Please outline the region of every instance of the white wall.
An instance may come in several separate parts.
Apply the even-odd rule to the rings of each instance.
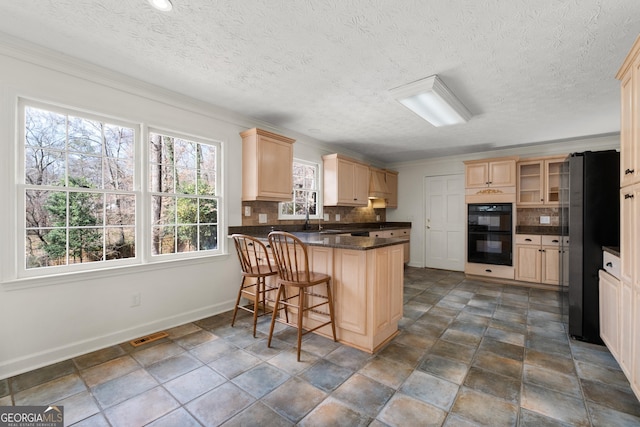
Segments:
[[[234,252],[222,256],[122,268],[100,273],[82,273],[38,280],[18,279],[14,262],[15,242],[20,239],[15,230],[15,201],[20,192],[14,188],[17,98],[24,97],[179,132],[222,140],[224,156],[224,192],[227,225],[241,225],[241,130],[266,124],[188,98],[19,42],[13,42],[0,45],[0,144],[3,154],[0,158],[0,198],[6,206],[0,210],[0,287],[0,379],[157,331],[232,309],[240,279],[239,268]],[[294,156],[321,163],[321,156],[329,151],[308,138],[270,127],[271,130],[299,139],[294,146]],[[129,307],[133,293],[141,293],[142,304],[138,307]]]
[[[505,149],[482,153],[427,159],[420,161],[390,165],[390,168],[399,171],[398,196],[398,209],[387,209],[387,221],[408,221],[412,223],[410,258],[409,266],[425,267],[425,200],[424,177],[431,176],[459,174],[464,174],[464,166],[463,161],[467,160],[517,155],[521,158],[528,158],[541,156],[566,154],[585,151],[596,151],[610,149],[620,149],[619,135],[612,135],[527,146],[516,149]],[[465,254],[460,254],[461,258],[466,259]]]

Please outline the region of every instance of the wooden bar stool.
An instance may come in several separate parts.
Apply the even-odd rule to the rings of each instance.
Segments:
[[[309,270],[307,247],[300,239],[290,233],[276,231],[270,233],[268,239],[278,268],[278,289],[269,332],[268,347],[270,347],[275,323],[279,310],[284,309],[287,316],[286,323],[289,324],[287,311],[287,307],[297,309],[297,324],[292,326],[297,326],[298,330],[297,341],[297,360],[300,361],[301,343],[302,335],[316,330],[327,325],[331,325],[334,341],[336,341],[336,335],[331,287],[331,276],[323,273],[313,272]],[[315,327],[303,329],[303,314],[309,310],[329,316],[329,320]],[[322,284],[326,285],[326,295],[314,291],[314,287]],[[329,308],[326,312],[315,309],[326,304]]]
[[[277,291],[277,284],[271,285],[266,281],[267,277],[274,276],[278,274],[276,267],[272,266],[267,249],[261,241],[253,237],[241,234],[234,234],[232,235],[242,271],[242,280],[235,306],[231,325],[234,325],[238,309],[241,309],[253,313],[253,336],[256,337],[256,327],[260,302],[262,305],[262,315],[270,314],[271,311],[267,312],[267,301],[273,301],[273,298],[268,299],[267,294]],[[239,305],[242,297],[251,301],[253,305],[247,306]]]

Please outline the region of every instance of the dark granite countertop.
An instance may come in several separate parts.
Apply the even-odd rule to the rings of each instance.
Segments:
[[[341,249],[364,250],[369,250],[394,245],[407,243],[407,240],[398,238],[381,238],[345,235],[342,233],[349,233],[361,231],[365,231],[388,230],[410,228],[411,223],[386,223],[381,228],[379,223],[377,228],[365,226],[367,224],[354,224],[348,225],[344,228],[336,228],[332,225],[321,231],[300,231],[301,226],[269,226],[247,227],[229,227],[229,234],[236,233],[240,233],[247,234],[262,239],[266,239],[271,229],[288,231],[300,239],[306,244],[310,246],[321,246]]]
[[[618,247],[608,246],[604,246],[602,247],[603,251],[608,252],[618,257],[620,257],[620,248]]]

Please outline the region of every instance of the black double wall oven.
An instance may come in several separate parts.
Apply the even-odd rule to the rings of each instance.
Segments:
[[[468,234],[467,238],[468,246],[467,261],[473,263],[513,266],[512,252],[513,230],[513,203],[469,203],[468,208]]]

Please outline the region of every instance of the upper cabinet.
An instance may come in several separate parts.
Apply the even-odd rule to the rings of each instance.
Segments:
[[[387,170],[386,173],[387,187],[389,191],[389,194],[387,198],[386,207],[389,208],[398,208],[398,172],[392,171]]]
[[[356,160],[351,159],[338,154],[323,155],[324,186],[324,206],[368,206],[369,184],[369,166]]]
[[[254,128],[240,133],[243,142],[242,151],[242,201],[291,201],[293,185],[292,179],[293,159],[293,144],[296,140],[261,129]]]
[[[481,160],[465,161],[465,166],[466,188],[479,188],[502,187],[516,186],[516,157],[510,157],[508,158],[487,159]]]
[[[621,129],[620,133],[621,157],[621,186],[626,186],[640,181],[640,125],[637,118],[640,117],[640,38],[639,36],[616,76],[621,82]]]
[[[568,170],[567,155],[534,159],[529,159],[517,163],[517,179],[518,183],[517,196],[517,204],[521,206],[559,206],[561,200],[566,200],[568,188]]]

